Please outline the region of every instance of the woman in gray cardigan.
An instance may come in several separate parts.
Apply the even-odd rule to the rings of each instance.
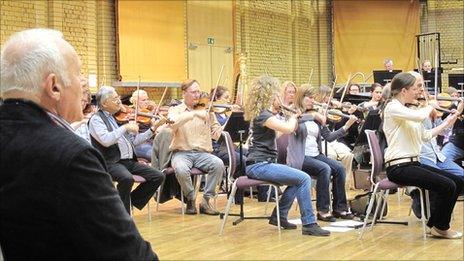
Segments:
[[[305,113],[300,119],[294,135],[290,135],[287,150],[287,164],[293,168],[300,169],[317,179],[316,191],[317,195],[316,199],[317,217],[318,220],[334,222],[337,218],[348,219],[352,219],[353,215],[348,210],[345,189],[345,181],[346,175],[344,167],[340,162],[330,159],[321,153],[321,142],[323,137],[328,143],[346,135],[346,130],[358,119],[353,114],[343,127],[333,132],[330,131],[326,125],[326,118],[321,114],[317,112]],[[295,104],[296,108],[304,112],[314,111],[313,102],[316,94],[316,90],[305,83],[300,88],[297,93]],[[330,199],[329,186],[331,178],[333,183],[332,190],[333,191],[332,214],[329,212],[330,208]]]

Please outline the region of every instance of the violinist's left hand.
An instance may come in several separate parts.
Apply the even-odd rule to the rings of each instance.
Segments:
[[[357,110],[357,106],[355,105],[351,105],[349,109],[348,108],[348,113],[351,114],[352,114]]]
[[[326,124],[326,117],[320,113],[315,113],[314,117],[316,121],[317,121],[323,126],[327,125]]]

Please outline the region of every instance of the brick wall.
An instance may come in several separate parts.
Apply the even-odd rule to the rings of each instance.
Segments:
[[[312,80],[312,84],[325,84],[331,80],[332,56],[331,21],[330,2],[316,0],[310,1],[253,1],[237,0],[235,8],[235,38],[236,42],[235,51],[239,53],[245,53],[247,57],[247,67],[249,80],[266,72],[284,80],[293,80],[299,85],[307,82],[312,68],[314,72]]]
[[[464,2],[461,0],[429,0],[421,4],[421,33],[436,32],[440,32],[441,44],[441,61],[453,61],[457,60],[457,64],[443,64],[444,73],[442,74],[443,86],[448,87],[448,75],[451,71],[452,68],[464,68],[464,34]],[[459,73],[463,73],[461,70]]]
[[[66,39],[74,46],[82,61],[82,73],[86,75],[91,74],[96,74],[98,83],[110,84],[116,77],[115,38],[115,21],[114,4],[112,0],[65,1],[52,0],[50,1],[23,1],[4,0],[0,1],[1,17],[0,25],[1,27],[0,41],[1,45],[13,33],[25,29],[37,27],[44,27],[53,28],[62,31]]]

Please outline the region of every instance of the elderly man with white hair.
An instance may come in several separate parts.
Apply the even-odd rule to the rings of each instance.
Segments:
[[[89,130],[93,146],[97,148],[102,154],[106,161],[108,166],[108,170],[114,181],[118,183],[117,188],[126,209],[130,214],[130,204],[141,210],[147,203],[164,180],[165,177],[163,173],[149,166],[138,162],[135,153],[135,147],[151,138],[155,133],[156,129],[159,125],[160,121],[153,120],[152,125],[149,129],[142,133],[138,133],[139,127],[133,120],[123,125],[119,126],[113,115],[120,111],[121,107],[121,102],[119,96],[113,87],[109,86],[102,86],[96,94],[96,98],[99,109],[92,117],[89,122]],[[142,177],[147,181],[138,185],[136,189],[131,192],[134,181],[133,175],[137,175]]]
[[[127,213],[112,183],[106,168],[106,164],[100,153],[87,142],[76,135],[68,123],[82,120],[80,61],[75,50],[63,37],[62,33],[48,29],[31,29],[15,33],[6,41],[1,53],[1,94],[4,99],[4,104],[0,106],[0,141],[1,149],[0,168],[2,172],[0,180],[0,242],[5,260],[153,260],[157,259],[149,243],[143,240],[132,219]]]

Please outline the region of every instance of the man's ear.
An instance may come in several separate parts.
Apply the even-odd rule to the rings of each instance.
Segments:
[[[57,78],[55,74],[51,73],[52,74],[47,75],[45,79],[45,87],[44,85],[45,95],[52,99],[57,101],[60,100],[62,94],[63,86],[59,83]]]

